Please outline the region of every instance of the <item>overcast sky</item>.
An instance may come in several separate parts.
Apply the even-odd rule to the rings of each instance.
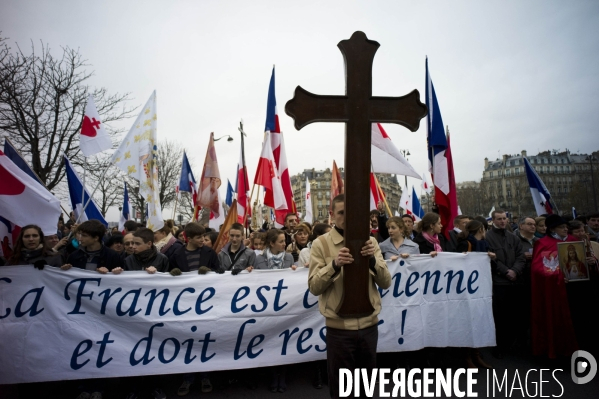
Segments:
[[[247,134],[246,157],[251,180],[254,176],[264,130],[267,93],[272,66],[276,64],[276,95],[291,175],[308,168],[330,168],[334,158],[340,166],[344,161],[344,125],[318,122],[296,132],[292,120],[283,111],[297,84],[316,94],[345,94],[343,58],[336,45],[359,29],[381,44],[373,63],[373,96],[401,96],[417,88],[424,103],[425,59],[427,55],[444,123],[450,127],[456,181],[480,180],[485,158],[494,159],[503,154],[515,154],[526,148],[531,155],[549,148],[585,152],[599,149],[599,78],[599,2],[595,1],[310,1],[75,1],[0,0],[0,28],[12,47],[42,41],[59,53],[60,46],[77,47],[96,73],[90,84],[116,92],[131,92],[131,105],[142,106],[155,88],[158,94],[158,138],[178,141],[194,160],[196,177],[200,175],[210,132],[217,137],[229,134],[236,139],[231,143],[223,140],[216,143],[224,194],[227,177],[234,182],[239,150],[238,122],[243,117]],[[414,133],[398,125],[383,125],[398,148],[410,150],[409,160],[419,173],[427,170],[425,123]],[[128,128],[133,118],[119,126]]]

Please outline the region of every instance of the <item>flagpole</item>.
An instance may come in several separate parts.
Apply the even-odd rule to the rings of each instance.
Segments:
[[[75,223],[76,224],[78,224],[82,214],[86,212],[85,211],[90,202],[93,197],[93,196],[99,187],[108,169],[110,168],[111,164],[109,164],[104,170],[98,181],[98,182],[88,199],[84,206],[83,206],[81,214],[78,217]],[[85,192],[85,187],[83,187],[83,191]]]
[[[244,146],[244,138],[245,134],[243,130],[243,121],[241,118],[239,129],[241,137],[241,149],[243,178],[244,180],[244,189],[247,189],[248,185],[247,177]],[[244,209],[244,214],[243,223],[244,229],[246,226],[246,222],[247,218],[248,210],[251,205],[251,196],[248,200],[247,194],[247,190],[245,193],[246,199],[246,203]],[[246,238],[250,237],[249,236],[249,232],[246,228]]]
[[[253,196],[254,190],[254,189],[256,185],[255,181],[254,184],[253,184],[249,200],[250,204]],[[247,225],[246,224],[247,218],[247,209],[244,213],[243,226]]]
[[[85,166],[86,166],[87,157],[84,156],[83,159],[84,160],[83,165],[84,172],[83,174],[82,193],[82,199],[81,204],[83,205],[85,202],[85,186],[86,174],[86,170]],[[82,213],[83,215],[83,210]]]

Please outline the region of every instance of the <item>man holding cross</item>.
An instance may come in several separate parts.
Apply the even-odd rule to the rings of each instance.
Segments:
[[[327,333],[327,354],[331,397],[338,397],[338,368],[359,368],[373,369],[376,361],[376,346],[378,338],[377,316],[381,309],[381,300],[376,284],[385,289],[390,286],[391,278],[376,241],[370,234],[366,218],[370,209],[369,187],[371,166],[371,123],[397,123],[413,131],[418,129],[421,120],[427,113],[427,108],[419,99],[419,94],[417,90],[401,97],[378,97],[372,95],[372,67],[374,56],[379,46],[377,42],[368,39],[364,33],[358,31],[348,40],[341,41],[338,46],[343,54],[345,62],[346,95],[316,95],[297,86],[294,97],[286,103],[285,112],[295,120],[295,127],[299,130],[312,122],[341,122],[346,124],[345,145],[345,196],[338,196],[333,199],[332,210],[335,228],[312,243],[309,279],[310,292],[319,296],[320,311],[326,317]]]
[[[327,334],[327,364],[329,379],[329,389],[333,398],[338,397],[339,382],[338,378],[339,368],[346,368],[352,370],[356,368],[364,368],[370,371],[376,367],[376,356],[378,337],[378,315],[381,310],[381,298],[376,285],[386,290],[391,284],[391,276],[375,238],[371,236],[361,249],[361,255],[368,258],[369,270],[368,288],[370,303],[374,309],[372,313],[361,316],[342,318],[337,313],[342,304],[345,293],[343,279],[346,268],[356,267],[352,256],[344,241],[345,215],[345,195],[341,194],[333,199],[331,215],[335,225],[331,231],[321,236],[313,242],[310,255],[309,288],[312,294],[319,297],[319,310],[326,320]]]

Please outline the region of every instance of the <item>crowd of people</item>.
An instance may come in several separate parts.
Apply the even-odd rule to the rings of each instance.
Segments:
[[[371,240],[363,247],[363,255],[370,256],[374,277],[371,294],[379,307],[369,318],[356,319],[360,327],[352,326],[321,304],[320,309],[327,323],[328,368],[322,362],[315,362],[313,387],[322,389],[327,369],[331,392],[335,396],[337,368],[348,366],[343,357],[353,339],[347,334],[353,330],[366,331],[376,325],[376,316],[380,310],[377,287],[385,288],[390,279],[385,261],[425,254],[434,257],[441,252],[487,252],[490,261],[493,286],[493,316],[495,321],[497,346],[491,352],[499,360],[509,351],[523,351],[553,359],[569,356],[580,348],[596,354],[597,344],[591,333],[592,312],[599,303],[598,274],[599,238],[599,213],[569,221],[558,215],[514,218],[509,220],[504,210],[494,210],[490,221],[482,217],[458,216],[453,221],[453,227],[445,237],[440,216],[433,212],[425,214],[417,224],[412,215],[394,216],[385,214],[383,204],[370,213]],[[283,269],[310,268],[308,285],[312,293],[330,304],[330,298],[341,298],[336,280],[344,264],[352,264],[353,258],[343,243],[343,201],[333,199],[331,219],[313,224],[300,221],[296,213],[288,213],[283,229],[271,228],[266,221],[260,231],[249,231],[237,222],[229,228],[228,241],[217,254],[213,248],[219,233],[194,221],[178,227],[169,219],[159,231],[153,231],[134,221],[127,221],[121,233],[116,227],[109,230],[96,219],[77,224],[72,213],[67,222],[59,220],[56,234],[47,236],[34,224],[23,226],[11,254],[0,262],[7,265],[32,265],[41,270],[48,264],[66,271],[73,268],[117,274],[127,271],[144,271],[150,274],[159,272],[179,276],[184,272],[237,274],[256,269]],[[448,358],[459,358],[463,367],[492,368],[492,361],[483,359],[478,348],[426,348],[417,352],[388,355],[397,367],[444,367]],[[157,378],[130,377],[127,382],[130,399],[137,398],[145,387],[151,386],[155,398],[166,398]],[[584,242],[585,256],[581,259],[569,248],[566,271],[559,267],[558,250],[559,242]],[[272,392],[286,392],[286,366],[272,367],[269,388]],[[81,382],[80,399],[100,399],[102,390],[98,381],[90,380]],[[177,395],[186,396],[196,379],[195,374],[184,375]],[[209,373],[199,373],[201,392],[211,392],[212,385]],[[365,360],[363,367],[370,368],[376,363],[376,355]],[[376,347],[376,341],[366,337],[363,345]],[[255,389],[256,381],[249,377],[248,386]],[[333,251],[334,255],[325,256],[326,251]]]

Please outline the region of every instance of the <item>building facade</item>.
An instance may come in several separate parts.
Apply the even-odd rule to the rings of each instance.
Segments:
[[[480,204],[475,213],[473,209],[467,211],[462,205],[460,194],[463,189],[458,191],[458,201],[464,213],[485,214],[484,210],[494,207],[504,209],[516,215],[536,215],[524,166],[524,158],[527,158],[531,165],[536,171],[551,194],[551,199],[561,214],[570,214],[572,207],[576,207],[579,213],[589,213],[596,209],[594,198],[596,198],[597,166],[599,159],[599,151],[592,154],[573,154],[568,151],[546,151],[529,156],[524,149],[520,154],[512,155],[505,155],[500,159],[493,161],[485,160],[483,175],[480,184]],[[476,188],[470,190],[476,192]]]
[[[291,177],[291,182],[294,198],[296,202],[297,211],[305,216],[305,204],[304,199],[306,188],[306,177],[310,182],[310,186],[313,217],[313,221],[328,221],[330,203],[331,201],[330,195],[332,172],[330,168],[324,170],[306,169],[301,173]],[[379,183],[386,197],[389,206],[392,212],[398,211],[398,206],[401,195],[401,189],[398,181],[396,175],[384,174],[376,174]],[[344,178],[344,168],[339,168],[342,178]]]

